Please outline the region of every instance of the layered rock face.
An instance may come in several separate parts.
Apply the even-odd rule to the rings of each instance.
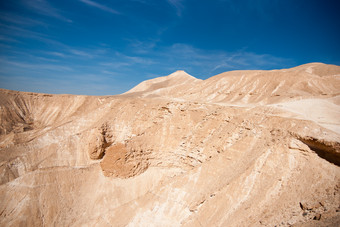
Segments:
[[[0,226],[340,226],[340,66],[313,63],[289,69],[266,71],[236,71],[224,73],[205,80],[199,80],[182,71],[178,71],[168,76],[145,81],[122,95],[100,97],[64,95],[52,95],[0,90]]]

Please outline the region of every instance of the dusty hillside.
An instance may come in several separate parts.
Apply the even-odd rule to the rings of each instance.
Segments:
[[[0,226],[220,226],[340,226],[340,66],[313,63],[289,69],[268,71],[239,71],[227,72],[201,81],[180,70],[168,76],[145,81],[123,95],[100,97],[39,94],[0,90]]]

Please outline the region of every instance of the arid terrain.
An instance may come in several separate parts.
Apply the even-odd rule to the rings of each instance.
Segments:
[[[0,89],[0,226],[234,226],[340,226],[340,66],[312,63],[289,69],[265,71],[233,71],[220,74],[205,80],[196,79],[183,71],[143,82],[124,94],[112,96],[85,96],[40,94]]]

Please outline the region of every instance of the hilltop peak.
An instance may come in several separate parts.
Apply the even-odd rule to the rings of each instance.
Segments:
[[[148,80],[142,82],[127,92],[126,93],[142,92],[146,92],[151,93],[157,90],[158,93],[160,89],[168,88],[166,89],[168,89],[183,85],[189,86],[189,84],[191,84],[195,82],[201,81],[201,80],[194,77],[182,70],[177,70],[169,75]]]
[[[170,77],[189,77],[196,78],[192,76],[183,70],[178,70],[174,72],[167,76]]]

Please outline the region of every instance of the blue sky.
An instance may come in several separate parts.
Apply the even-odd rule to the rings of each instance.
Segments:
[[[14,90],[61,94],[108,95],[118,94],[128,90],[142,81],[156,77],[167,75],[177,70],[184,70],[195,77],[204,79],[226,71],[245,69],[277,69],[291,67],[306,63],[317,62],[340,65],[340,12],[339,1],[323,0],[16,0],[14,1],[0,1],[0,87]]]

